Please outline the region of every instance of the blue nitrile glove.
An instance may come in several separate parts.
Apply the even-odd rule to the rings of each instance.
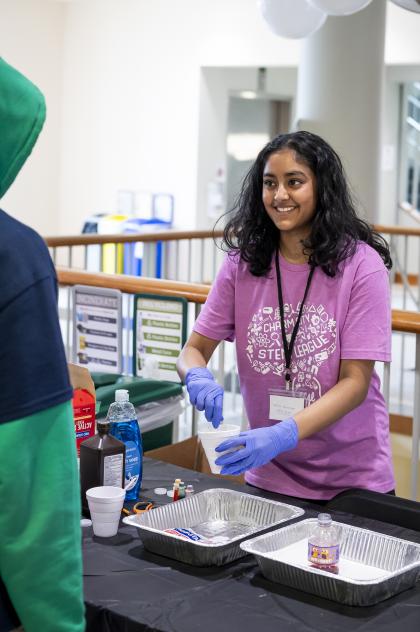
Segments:
[[[185,382],[191,403],[200,411],[205,411],[205,416],[208,421],[212,423],[213,427],[217,429],[223,419],[223,398],[224,390],[220,385],[216,383],[213,375],[207,368],[201,367],[189,369],[186,375]]]
[[[222,452],[243,446],[243,448],[219,456],[215,462],[218,465],[222,466],[221,474],[237,475],[249,469],[258,467],[266,464],[282,452],[294,449],[298,443],[298,428],[294,418],[289,418],[273,426],[258,428],[243,432],[239,436],[227,439],[214,449],[218,452]]]

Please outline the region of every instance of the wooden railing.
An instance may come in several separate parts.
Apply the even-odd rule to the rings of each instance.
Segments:
[[[184,297],[190,302],[203,304],[206,300],[211,287],[207,284],[184,283],[183,282],[115,274],[95,273],[70,269],[62,267],[57,267],[58,280],[61,286],[81,284],[89,286],[117,289],[125,293],[131,293],[152,292],[159,295]],[[420,335],[420,313],[401,310],[392,310],[392,330],[395,331]]]
[[[151,233],[125,234],[108,234],[104,235],[96,234],[85,234],[65,236],[53,236],[44,238],[45,241],[49,248],[80,246],[122,243],[128,243],[143,242],[147,243],[159,241],[171,241],[195,239],[207,239],[215,237],[220,238],[223,234],[223,230],[193,230],[189,231],[169,230],[165,231]],[[420,237],[420,228],[375,224],[374,229],[382,234]]]
[[[93,273],[65,268],[58,266],[57,269],[58,280],[61,285],[71,285],[81,284],[89,286],[121,290],[121,292],[133,294],[143,292],[166,296],[184,297],[190,302],[201,304],[205,302],[209,291],[209,285],[189,283],[159,279],[112,274],[98,273]]]
[[[171,241],[176,245],[176,256],[179,257],[180,253],[179,247],[181,243],[187,244],[188,249],[185,254],[187,259],[191,259],[191,242],[201,242],[201,248],[203,252],[206,240],[220,240],[223,234],[223,230],[197,230],[191,231],[181,230],[168,230],[149,233],[99,235],[101,234],[87,234],[52,237],[46,237],[45,240],[52,253],[54,263],[60,263],[57,259],[57,249],[67,249],[67,260],[60,264],[75,268],[72,253],[73,248],[84,248],[83,264],[76,266],[86,270],[88,266],[87,252],[89,247],[98,246],[101,250],[105,247],[129,244],[142,243],[146,250],[145,259],[147,266],[146,274],[157,276],[151,260],[154,254],[153,250],[158,242],[165,243],[168,248]],[[414,295],[409,286],[418,284],[420,276],[420,246],[419,249],[417,272],[408,273],[408,264],[409,238],[420,238],[420,227],[408,227],[377,224],[373,227],[382,234],[389,237],[390,245],[394,260],[393,281],[402,282],[407,288],[407,292],[420,308],[420,285],[417,297]],[[118,271],[118,266],[117,260],[121,253],[115,247],[115,269],[110,271]],[[186,280],[191,281],[190,269],[188,264]],[[403,203],[399,207],[405,210],[407,205]],[[214,251],[211,256],[215,259]],[[203,262],[200,267],[204,269]],[[202,282],[202,277],[197,281]],[[168,277],[168,273],[163,275]]]
[[[103,234],[88,234],[53,237],[47,237],[45,241],[50,249],[55,264],[84,270],[138,274],[139,270],[138,262],[141,258],[141,275],[201,283],[212,282],[220,263],[222,255],[216,244],[222,236],[222,230],[196,230],[192,231],[172,229],[147,233],[101,235]],[[420,309],[420,228],[383,225],[378,224],[373,227],[388,239],[394,264],[391,276],[392,283],[402,283],[403,291],[401,299],[401,309]],[[135,249],[137,243],[141,245],[142,251],[140,257]],[[130,249],[124,252],[124,246]],[[403,203],[400,207],[406,209]]]
[[[398,283],[402,283],[404,287],[403,302],[405,309],[407,297],[410,297],[420,310],[420,227],[391,226],[381,225],[375,225],[375,229],[384,236],[389,236],[389,243],[394,265],[392,272],[392,280]],[[417,244],[417,259],[416,272],[409,272],[409,238],[413,243],[413,237]],[[415,295],[410,286],[418,286],[417,296]],[[400,208],[405,206],[401,203]],[[414,265],[412,261],[411,266]]]
[[[394,309],[392,312],[392,330],[395,331],[407,333],[411,333],[416,335],[420,335],[420,313]]]
[[[108,244],[132,243],[141,242],[147,243],[161,241],[174,241],[196,239],[206,239],[214,237],[222,237],[223,231],[200,230],[188,231],[169,230],[151,233],[99,235],[100,234],[85,234],[68,236],[46,237],[44,239],[48,247],[52,248]]]
[[[381,225],[379,224],[374,226],[375,230],[380,233],[384,235],[395,235],[411,237],[420,237],[420,228],[414,227],[391,226]]]
[[[49,237],[45,239],[50,250],[55,265],[63,265],[67,267],[94,271],[115,272],[123,272],[127,274],[140,274],[146,276],[202,283],[212,281],[220,264],[223,254],[217,246],[215,240],[219,240],[223,232],[206,230],[190,231],[167,230],[147,233],[104,235],[86,234],[73,236]]]

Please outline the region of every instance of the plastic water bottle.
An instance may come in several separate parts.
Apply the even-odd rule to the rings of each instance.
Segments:
[[[125,443],[126,448],[125,465],[125,478],[126,500],[137,500],[138,498],[142,477],[142,459],[143,455],[141,435],[134,406],[129,400],[128,390],[120,389],[115,391],[115,402],[110,405],[108,412],[107,419],[110,424],[110,434],[121,441]]]
[[[332,524],[332,520],[330,514],[324,513],[318,514],[318,523],[313,532],[308,539],[308,560],[311,565],[317,568],[323,569],[329,572],[338,573],[339,553],[339,535],[336,527]]]

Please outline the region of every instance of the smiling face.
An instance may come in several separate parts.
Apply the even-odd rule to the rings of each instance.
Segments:
[[[294,150],[285,149],[270,155],[266,162],[263,174],[263,191],[262,198],[265,209],[274,224],[280,231],[280,241],[293,239],[296,243],[308,237],[316,206],[316,178],[311,169],[303,162],[298,162]]]

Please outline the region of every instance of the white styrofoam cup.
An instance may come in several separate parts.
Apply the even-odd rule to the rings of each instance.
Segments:
[[[203,426],[198,429],[198,435],[201,442],[210,466],[212,473],[220,474],[221,468],[222,467],[215,464],[215,460],[225,452],[216,452],[215,448],[226,439],[239,435],[240,431],[240,427],[232,424],[221,424],[216,430],[209,422],[207,425]]]
[[[118,528],[122,509],[125,497],[125,489],[109,486],[102,486],[89,489],[86,494],[92,521],[92,525],[94,534],[101,537],[110,537],[116,535]]]

